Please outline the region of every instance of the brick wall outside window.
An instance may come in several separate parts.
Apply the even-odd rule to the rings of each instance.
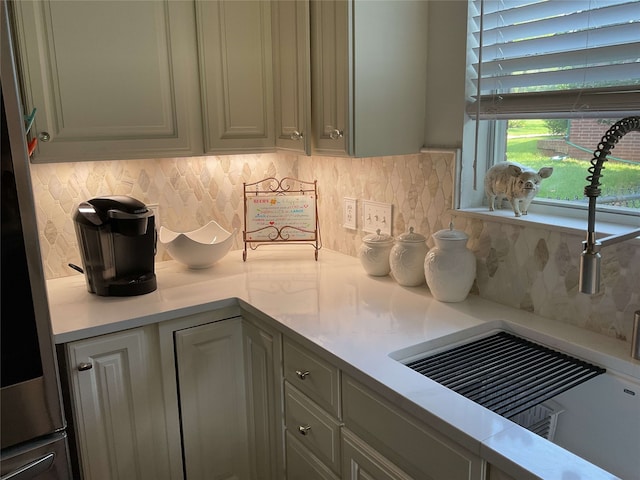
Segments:
[[[611,120],[606,122],[598,119],[580,119],[570,121],[569,136],[569,142],[581,146],[586,146],[591,149],[593,153],[603,136],[607,131],[617,120]],[[636,161],[640,162],[640,132],[631,132],[622,138],[611,152],[610,156],[627,160]],[[573,151],[570,156],[574,156]],[[591,158],[592,154],[587,156]],[[584,158],[582,156],[577,158]]]
[[[606,120],[594,119],[575,119],[570,121],[568,141],[560,140],[541,140],[537,143],[540,151],[550,156],[563,155],[578,159],[589,160],[593,157],[593,153],[604,135],[617,119]],[[617,158],[629,161],[640,162],[640,132],[630,132],[622,138],[611,152],[608,159]]]

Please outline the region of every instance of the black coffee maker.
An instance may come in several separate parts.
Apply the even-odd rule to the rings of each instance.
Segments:
[[[156,290],[157,286],[154,265],[157,238],[153,211],[147,208],[145,204],[131,197],[125,196],[103,196],[80,203],[74,217],[75,228],[81,255],[88,291],[101,296],[131,296],[145,294]]]

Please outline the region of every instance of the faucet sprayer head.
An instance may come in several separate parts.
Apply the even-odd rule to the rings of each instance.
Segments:
[[[584,248],[580,258],[580,266],[579,291],[583,293],[593,295],[599,293],[600,288],[601,256],[599,252],[600,248],[599,242],[595,242],[594,246],[588,246],[586,240],[583,244]]]

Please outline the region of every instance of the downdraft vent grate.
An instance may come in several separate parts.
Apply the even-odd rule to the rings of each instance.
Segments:
[[[499,333],[408,363],[407,366],[504,417],[511,418],[598,375],[605,373],[605,369],[585,362],[506,332]]]

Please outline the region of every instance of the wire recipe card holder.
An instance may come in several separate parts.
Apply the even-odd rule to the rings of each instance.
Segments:
[[[317,209],[317,181],[309,182],[289,177],[285,177],[279,180],[273,177],[269,177],[257,182],[244,184],[244,219],[245,229],[243,233],[244,246],[243,261],[247,259],[247,246],[253,250],[264,244],[285,243],[295,242],[314,246],[315,260],[318,260],[318,252],[321,247]]]

